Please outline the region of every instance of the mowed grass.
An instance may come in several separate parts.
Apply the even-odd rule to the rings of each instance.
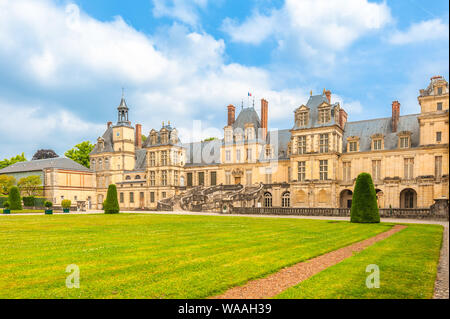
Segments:
[[[22,210],[12,210],[11,209],[10,214],[25,214],[40,213],[44,214],[45,212],[45,210],[37,210],[26,209]],[[4,214],[3,210],[2,213]]]
[[[338,264],[327,269],[306,280],[297,286],[289,289],[277,296],[277,298],[292,299],[413,299],[430,299],[433,295],[442,238],[443,227],[439,225],[419,225],[409,224],[407,228],[347,259]],[[366,279],[372,272],[366,272],[366,267],[372,264],[378,265],[380,272],[380,288],[367,288]]]
[[[347,222],[274,218],[127,214],[109,215],[91,215],[7,216],[0,218],[0,298],[203,298],[221,293],[232,287],[277,271],[283,267],[291,265],[373,236],[389,229],[393,225],[379,224],[351,224]],[[66,289],[66,266],[76,264],[80,269],[80,289]]]

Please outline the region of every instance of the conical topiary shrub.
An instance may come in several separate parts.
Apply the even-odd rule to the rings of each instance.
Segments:
[[[12,186],[10,189],[8,197],[8,200],[10,204],[10,209],[13,210],[22,210],[22,204],[21,199],[20,192],[17,186]]]
[[[377,203],[376,193],[372,179],[370,174],[366,173],[360,173],[356,180],[355,188],[353,194],[351,210],[351,222],[358,223],[380,223],[380,218],[379,211]]]
[[[108,189],[107,196],[103,207],[105,214],[115,214],[119,213],[120,210],[117,196],[117,192],[116,185],[112,184],[108,186]]]

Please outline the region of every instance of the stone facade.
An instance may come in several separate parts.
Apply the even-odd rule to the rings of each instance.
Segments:
[[[348,208],[351,204],[352,192],[356,178],[360,172],[368,172],[373,176],[380,208],[429,208],[437,198],[448,198],[449,124],[449,102],[448,83],[443,77],[433,77],[428,87],[420,92],[418,99],[421,109],[420,114],[400,115],[400,101],[392,102],[392,117],[354,122],[347,122],[347,113],[339,103],[332,103],[332,93],[326,90],[320,95],[311,95],[307,103],[295,109],[290,128],[276,131],[267,131],[269,110],[267,101],[262,99],[260,117],[254,107],[243,108],[235,119],[235,107],[229,104],[225,116],[224,139],[182,144],[175,129],[169,123],[158,130],[151,130],[146,140],[142,143],[139,124],[134,128],[128,120],[128,108],[123,98],[118,109],[119,117],[116,126],[109,122],[105,133],[98,140],[95,148],[91,154],[91,166],[96,176],[96,188],[95,203],[100,209],[110,182],[118,185],[120,207],[128,209],[157,209],[159,201],[176,196],[180,196],[192,187],[241,184],[249,187],[264,183],[264,189],[257,200],[235,203],[236,206],[273,207],[321,207]]]

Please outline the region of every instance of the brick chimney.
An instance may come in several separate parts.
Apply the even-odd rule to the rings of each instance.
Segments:
[[[230,104],[227,108],[228,108],[228,124],[226,125],[231,126],[235,121],[235,108],[234,106]]]
[[[400,113],[400,103],[397,101],[393,101],[392,104],[392,132],[397,132],[398,125]]]
[[[339,112],[339,124],[342,129],[346,128],[345,127],[345,125],[347,121],[348,116],[347,112],[343,109],[340,109]]]
[[[107,128],[110,128],[112,126],[112,122],[107,122]]]
[[[142,148],[142,125],[140,124],[136,124],[135,135],[135,146],[138,148]]]
[[[326,90],[325,93],[326,96],[328,100],[328,103],[331,104],[331,92],[330,90]]]
[[[262,135],[263,133],[262,139],[266,140],[265,139],[267,134],[268,124],[268,101],[264,99],[261,99],[261,123]]]

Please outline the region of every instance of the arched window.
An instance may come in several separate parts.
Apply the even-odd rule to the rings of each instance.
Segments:
[[[127,180],[131,180],[131,176],[128,175],[128,177],[127,175],[125,179]]]
[[[264,207],[272,207],[272,194],[268,192],[267,191],[264,195]]]
[[[282,199],[282,207],[290,207],[290,192],[285,192],[284,194],[283,192]]]
[[[135,178],[137,180],[141,179],[140,175],[136,175]]]

